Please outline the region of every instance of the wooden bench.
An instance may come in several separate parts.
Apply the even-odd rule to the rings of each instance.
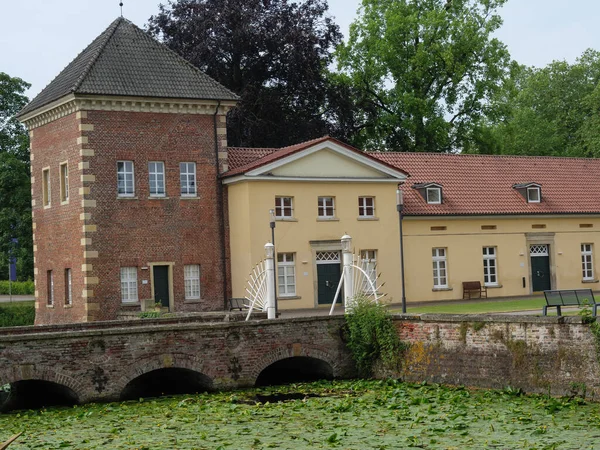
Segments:
[[[231,311],[235,309],[237,309],[240,311],[246,309],[244,305],[244,304],[246,300],[245,298],[230,298],[229,301],[230,306],[229,310]]]
[[[480,281],[468,281],[462,283],[463,289],[463,299],[472,299],[472,293],[478,293],[479,297],[477,298],[487,298],[487,287],[483,286]]]
[[[546,300],[546,305],[543,306],[543,315],[546,316],[548,308],[552,307],[556,307],[557,315],[561,317],[561,307],[564,306],[580,306],[578,307],[589,306],[593,308],[593,317],[597,316],[597,305],[592,289],[574,289],[572,290],[547,290],[543,292]]]

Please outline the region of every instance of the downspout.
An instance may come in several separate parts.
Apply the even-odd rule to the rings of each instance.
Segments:
[[[219,150],[217,130],[217,117],[221,104],[221,100],[218,100],[216,109],[213,115],[214,145],[217,189],[217,199],[219,211],[219,223],[221,246],[222,273],[223,281],[223,306],[224,310],[227,310],[227,276],[225,231],[224,226],[225,222],[224,217],[225,213],[223,203],[223,188],[220,177],[219,162]]]

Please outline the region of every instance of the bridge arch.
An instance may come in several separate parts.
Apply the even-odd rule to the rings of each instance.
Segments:
[[[206,391],[213,389],[213,379],[207,375],[199,358],[185,354],[162,354],[144,357],[132,364],[132,368],[120,378],[115,387],[115,392],[122,400],[135,399],[141,397],[153,397],[163,395],[171,395]]]
[[[309,346],[298,344],[294,344],[290,346],[283,346],[273,350],[260,358],[260,361],[255,364],[251,371],[251,375],[255,385],[261,385],[278,384],[273,382],[275,373],[279,373],[281,383],[300,381],[310,381],[318,379],[332,379],[340,376],[340,368],[338,362],[329,354],[319,349]]]

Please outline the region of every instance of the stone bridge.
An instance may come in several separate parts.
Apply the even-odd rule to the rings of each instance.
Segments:
[[[343,339],[344,317],[339,316],[268,320],[204,322],[196,318],[166,319],[13,328],[0,330],[0,385],[11,384],[10,395],[3,395],[4,409],[35,406],[42,398],[47,404],[74,403],[128,399],[164,394],[189,393],[213,389],[226,389],[321,378],[347,378],[355,375],[354,363]],[[394,317],[400,338],[412,345],[403,355],[403,366],[377,375],[399,377],[411,381],[426,381],[500,388],[507,386],[520,387],[529,392],[571,393],[574,389],[585,390],[587,395],[597,396],[600,392],[600,375],[595,337],[580,318],[556,318],[430,315]]]

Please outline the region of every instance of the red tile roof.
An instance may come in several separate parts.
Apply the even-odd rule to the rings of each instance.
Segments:
[[[600,159],[549,157],[437,154],[431,153],[371,152],[372,156],[408,172],[410,177],[403,187],[405,195],[405,211],[407,215],[484,215],[507,214],[600,214]],[[443,203],[438,205],[427,204],[417,190],[411,188],[414,184],[434,182],[442,185]],[[530,203],[512,186],[521,183],[537,183],[541,185],[542,201],[538,203]]]
[[[600,159],[577,158],[447,154],[429,153],[368,152],[364,153],[410,175],[403,188],[405,195],[405,214],[410,215],[490,215],[523,214],[600,214]],[[327,136],[280,149],[268,148],[229,148],[229,170],[223,177],[241,174],[327,140],[332,141],[354,151],[360,151],[335,139]],[[428,204],[413,186],[420,183],[436,183],[443,186],[443,204]],[[530,203],[512,186],[525,183],[536,183],[541,185],[542,199],[541,203]]]

